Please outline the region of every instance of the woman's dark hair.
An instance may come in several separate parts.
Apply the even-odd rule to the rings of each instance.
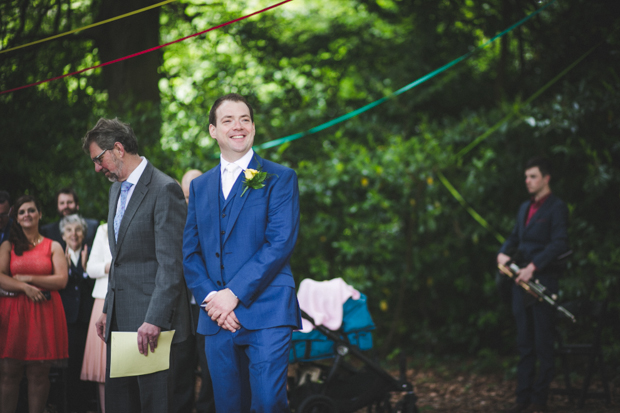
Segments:
[[[15,254],[19,256],[30,249],[32,245],[25,235],[21,226],[17,221],[18,209],[24,204],[28,202],[33,202],[39,213],[41,210],[41,206],[34,196],[30,195],[23,195],[17,199],[13,208],[10,214],[13,220],[9,236],[9,241],[14,247]]]

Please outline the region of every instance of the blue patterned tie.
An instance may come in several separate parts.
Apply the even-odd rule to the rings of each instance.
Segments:
[[[127,196],[130,189],[133,184],[124,180],[121,185],[120,206],[116,213],[114,220],[114,228],[115,240],[117,241],[118,237],[118,233],[123,216],[125,212],[126,206]]]

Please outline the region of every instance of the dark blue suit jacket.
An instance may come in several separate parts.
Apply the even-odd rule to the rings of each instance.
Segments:
[[[252,330],[283,326],[301,327],[300,312],[295,292],[295,285],[289,261],[296,242],[299,228],[299,199],[297,177],[293,170],[272,162],[264,160],[255,155],[248,168],[259,169],[257,159],[264,171],[273,174],[265,182],[266,186],[260,189],[248,189],[242,197],[244,174],[240,174],[228,197],[236,197],[229,213],[227,228],[221,228],[220,210],[221,170],[219,165],[192,181],[183,243],[184,273],[187,283],[197,302],[201,303],[210,292],[230,288],[240,301],[234,312],[243,327]],[[221,328],[210,319],[205,311],[201,311],[197,332],[206,335],[216,334]]]
[[[517,221],[513,230],[509,237],[504,243],[500,251],[514,258],[517,253],[527,264],[533,262],[539,272],[545,272],[558,257],[569,249],[567,240],[568,212],[566,204],[552,193],[539,209],[532,217],[529,224],[525,226],[528,212],[531,201],[527,201],[521,204],[517,217]]]
[[[72,261],[69,270],[69,279],[67,284],[64,289],[59,290],[65,312],[66,320],[68,324],[72,324],[78,322],[85,324],[89,323],[90,318],[94,301],[92,297],[92,290],[94,286],[94,279],[84,278],[84,271],[82,267],[81,258],[77,267]]]

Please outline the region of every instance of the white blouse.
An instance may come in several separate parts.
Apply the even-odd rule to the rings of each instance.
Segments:
[[[108,273],[105,272],[105,267],[107,263],[111,263],[112,257],[108,240],[108,223],[99,226],[96,234],[87,264],[87,273],[90,278],[96,279],[95,285],[91,296],[95,298],[105,299],[108,288]]]

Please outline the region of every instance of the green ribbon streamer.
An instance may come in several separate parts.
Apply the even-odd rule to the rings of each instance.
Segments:
[[[468,58],[478,51],[481,50],[496,40],[510,32],[544,10],[557,1],[553,0],[512,25],[486,42],[475,49],[465,54],[428,74],[401,88],[389,95],[364,106],[337,118],[303,132],[298,133],[264,143],[259,145],[255,145],[253,149],[265,149],[277,146],[303,137],[307,135],[313,134],[345,121],[361,114],[385,102],[390,99],[403,93],[434,77],[460,62]]]
[[[455,156],[456,161],[460,161],[462,157],[483,141],[505,123],[507,122],[518,113],[520,109],[528,105],[539,96],[547,89],[565,75],[593,51],[603,43],[600,42],[585,53],[567,67],[533,94],[522,104],[518,106],[510,113],[490,128],[464,148]],[[477,213],[465,200],[462,196],[446,178],[441,171],[437,171],[437,174],[446,188],[461,205],[469,212],[472,217],[486,229],[493,233],[497,240],[503,244],[505,238],[492,228],[485,219]]]

